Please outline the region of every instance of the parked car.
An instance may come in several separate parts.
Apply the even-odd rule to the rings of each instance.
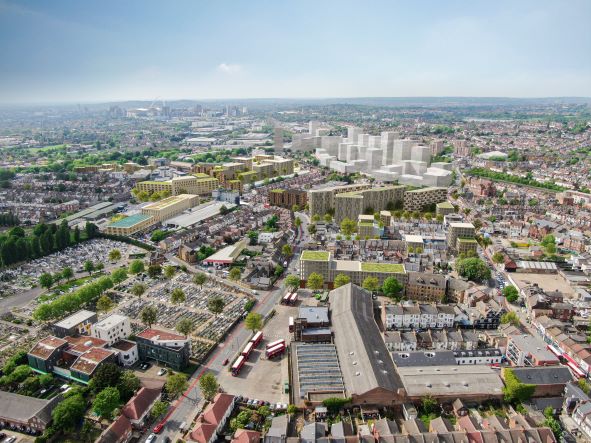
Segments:
[[[157,375],[160,376],[165,375],[167,373],[167,369],[163,368],[162,368],[158,371]]]
[[[149,435],[145,443],[154,443],[157,437],[156,434],[153,433]]]

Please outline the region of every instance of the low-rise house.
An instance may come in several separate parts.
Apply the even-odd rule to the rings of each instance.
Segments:
[[[510,369],[521,383],[528,384],[532,384],[536,386],[533,397],[546,397],[561,396],[567,383],[573,380],[572,374],[568,368],[564,366],[552,366],[548,367],[523,367]],[[506,369],[501,370],[501,377],[505,380]]]
[[[228,418],[231,414],[234,408],[235,396],[223,393],[218,393],[215,397],[212,403],[210,403],[199,417],[196,425],[191,433],[191,439],[199,443],[211,443],[217,440],[218,433],[222,431]]]
[[[150,412],[155,402],[161,398],[161,390],[142,387],[127,403],[122,410],[122,414],[126,416],[134,428],[139,429],[145,426]]]
[[[139,355],[137,343],[129,340],[120,340],[112,345],[112,348],[118,352],[118,360],[120,365],[127,367],[134,365],[139,359]]]
[[[124,415],[120,415],[111,425],[104,430],[96,441],[96,443],[126,443],[130,441],[132,437],[133,433],[133,429],[131,423],[128,418]]]
[[[70,367],[70,378],[85,384],[89,382],[96,370],[102,365],[106,363],[116,363],[117,356],[116,352],[106,349],[94,347],[83,353]]]
[[[0,391],[0,424],[4,427],[9,427],[14,426],[18,431],[42,433],[52,420],[51,414],[53,410],[62,399],[60,394],[51,399],[47,400],[22,395],[3,391]]]

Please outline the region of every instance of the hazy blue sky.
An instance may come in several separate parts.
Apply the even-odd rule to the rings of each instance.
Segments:
[[[388,0],[238,1],[60,0],[38,1],[0,0],[0,102],[92,101],[165,98],[349,97],[361,96],[591,96],[591,1],[460,0],[402,1]]]

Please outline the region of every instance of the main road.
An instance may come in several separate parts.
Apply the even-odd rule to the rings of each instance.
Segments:
[[[206,372],[211,372],[215,375],[225,369],[222,363],[226,358],[230,358],[250,339],[252,332],[246,329],[243,322],[240,322],[233,330],[224,342],[220,344],[192,376],[189,380],[189,388],[172,406],[164,420],[164,426],[158,438],[157,442],[166,441],[166,437],[175,442],[181,424],[185,423],[186,428],[190,426],[196,409],[202,399],[198,383],[202,375]],[[270,291],[261,291],[254,311],[264,316],[269,315],[284,293],[283,279],[276,281],[276,288]],[[303,229],[300,236],[297,232],[293,243],[295,252],[299,249],[296,247],[307,239],[307,230]],[[287,268],[285,275],[296,273],[298,262],[296,254]],[[200,268],[190,266],[171,255],[167,259],[186,266],[194,272],[203,272]],[[303,219],[302,228],[307,222],[307,217],[299,215]],[[146,434],[141,441],[145,441]]]

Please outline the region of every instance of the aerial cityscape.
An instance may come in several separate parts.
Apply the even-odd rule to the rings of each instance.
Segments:
[[[0,45],[3,55],[0,88],[0,443],[98,442],[103,443],[536,443],[591,442],[591,20],[591,2],[462,2],[310,1],[287,2],[27,1],[0,0]]]

